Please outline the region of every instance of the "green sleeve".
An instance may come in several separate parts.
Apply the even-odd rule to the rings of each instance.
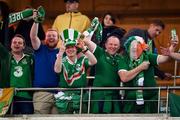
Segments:
[[[31,62],[30,60],[31,68],[31,86],[33,84],[34,76],[34,55],[31,55],[30,58]]]
[[[156,54],[148,54],[150,64],[153,66],[157,66],[158,65],[157,60],[158,55]]]
[[[84,62],[84,63],[86,70],[89,66],[89,59],[85,57]]]
[[[100,55],[101,57],[104,51],[103,49],[98,46],[97,46],[94,52],[95,53],[93,53],[97,60],[100,58]]]
[[[125,57],[121,56],[119,59],[118,64],[118,71],[121,70],[128,70],[128,68],[127,59]]]

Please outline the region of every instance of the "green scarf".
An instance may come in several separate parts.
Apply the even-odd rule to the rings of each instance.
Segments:
[[[135,68],[141,64],[144,62],[142,61],[147,61],[148,59],[148,58],[145,52],[141,52],[143,53],[139,56],[139,59],[135,60],[133,60],[130,56],[130,54],[131,42],[137,39],[139,37],[133,36],[127,40],[125,44],[125,48],[129,55],[130,59],[129,66],[131,70]],[[135,78],[135,80],[133,84],[135,85],[133,86],[142,87],[144,86],[144,73],[142,70]],[[143,105],[144,103],[143,94],[143,90],[136,90],[136,104],[139,105]],[[140,41],[139,43],[141,44]]]
[[[149,52],[152,53],[153,51],[152,44],[152,40],[150,39],[149,38],[147,43],[149,47]]]
[[[83,37],[86,36],[84,37],[91,36],[92,37],[94,33],[95,35],[96,40],[100,43],[102,40],[102,28],[103,30],[102,26],[97,17],[95,17],[92,21],[90,26],[87,30],[83,32]]]
[[[141,87],[144,85],[144,73],[142,70],[135,78],[135,80],[133,84],[136,86]],[[136,60],[132,60],[130,57],[130,68],[133,69],[135,68],[141,64],[143,63],[141,62],[143,62],[145,57],[144,52],[140,57],[140,58]],[[136,103],[137,105],[141,105],[144,104],[143,94],[143,90],[136,90]]]
[[[59,92],[56,94],[55,95],[55,103],[59,111],[63,112],[67,112],[68,109],[70,104],[72,104],[72,109],[76,111],[77,110],[79,110],[80,106],[80,92],[78,91],[67,91],[63,92]]]
[[[25,9],[25,10],[18,12],[9,14],[9,25],[10,25],[16,22],[27,18],[31,18],[33,15],[33,10],[35,9]],[[38,16],[34,18],[33,18],[35,22],[39,23],[43,22],[45,15],[45,11],[43,7],[41,5],[39,8],[38,6],[37,13],[38,11]]]

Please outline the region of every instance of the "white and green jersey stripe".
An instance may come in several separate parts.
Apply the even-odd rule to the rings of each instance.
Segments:
[[[69,60],[67,56],[63,58],[62,64],[63,70],[60,74],[60,87],[85,87],[87,82],[86,77],[86,71],[89,65],[88,63],[88,59],[84,56],[83,56],[78,59],[76,59],[75,63],[73,63]]]

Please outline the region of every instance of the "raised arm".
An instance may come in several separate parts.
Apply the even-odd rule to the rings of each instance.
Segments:
[[[162,48],[161,46],[161,51],[163,54],[164,55],[159,55],[158,58],[157,63],[158,61],[158,64],[166,62],[169,58],[170,57],[172,57],[170,55],[166,55],[165,56],[164,51],[171,53],[175,53],[174,52],[179,40],[178,41],[178,36],[175,37],[175,38],[171,40],[171,46],[168,48]]]
[[[54,71],[57,73],[60,73],[62,70],[62,61],[63,55],[65,51],[65,47],[63,42],[59,50],[59,52],[56,59],[54,67]]]
[[[131,80],[135,77],[142,71],[148,69],[149,65],[150,65],[149,61],[144,61],[144,62],[135,68],[131,70],[128,71],[124,70],[120,70],[118,73],[120,78],[123,82],[127,82]]]
[[[169,48],[161,48],[161,53],[166,56],[168,56],[174,59],[179,61],[180,59],[180,53],[171,52],[170,53]]]
[[[180,53],[176,53],[172,52],[171,54],[170,52],[170,57],[176,60],[180,61]]]
[[[85,45],[84,41],[80,40],[78,40],[78,43],[77,48],[78,46],[81,50],[82,48],[82,51],[88,59],[89,61],[89,65],[91,66],[96,64],[97,63],[97,59],[96,58],[90,50],[89,52],[89,50]],[[92,47],[91,49],[93,49]],[[94,48],[95,50],[95,47]]]
[[[92,53],[93,53],[97,46],[92,40],[91,42],[91,37],[85,37],[83,40],[85,44]]]
[[[39,49],[41,42],[39,38],[38,37],[38,29],[39,23],[36,23],[34,22],[31,29],[30,33],[31,43],[34,50],[35,50]]]

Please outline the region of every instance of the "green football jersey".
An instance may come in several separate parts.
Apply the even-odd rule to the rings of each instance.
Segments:
[[[80,57],[81,58],[76,59],[75,63],[73,63],[69,60],[67,56],[63,58],[62,63],[62,72],[60,74],[60,81],[59,86],[62,87],[78,88],[79,87],[86,87],[87,83],[86,75],[86,71],[89,65],[88,63],[88,59],[84,56]]]
[[[93,86],[100,87],[112,87],[119,86],[120,84],[120,82],[118,74],[118,64],[120,57],[119,55],[113,55],[115,56],[110,55],[105,51],[101,48],[97,46],[95,51],[94,54],[97,60],[97,64],[95,66],[96,70],[95,79],[93,83]]]
[[[29,78],[32,78],[31,73],[31,66],[33,63],[33,61],[31,57],[27,55],[24,55],[22,59],[20,61],[16,61],[12,56],[11,62],[10,79],[10,85],[11,87],[22,88],[27,88],[32,87],[32,83],[30,82],[33,81]],[[17,92],[16,96],[28,98],[32,98],[31,97],[28,92]]]
[[[148,58],[149,58],[150,65],[148,69],[144,71],[144,83],[143,83],[145,87],[153,87],[157,86],[156,81],[154,78],[154,66],[158,65],[157,64],[157,55],[155,54],[148,54]],[[120,63],[119,61],[119,70],[128,70],[129,72],[130,68],[129,63],[129,59],[126,55],[123,60],[122,58]],[[137,81],[137,79],[135,78],[133,79],[128,82],[124,83],[124,86],[129,87],[138,87],[136,83]],[[128,91],[127,89],[126,94],[126,98],[131,99],[136,99],[136,91],[131,91],[133,90]],[[156,94],[156,92],[154,91],[150,91],[152,92],[146,91],[148,92],[143,92],[144,99],[147,99],[152,96]]]

